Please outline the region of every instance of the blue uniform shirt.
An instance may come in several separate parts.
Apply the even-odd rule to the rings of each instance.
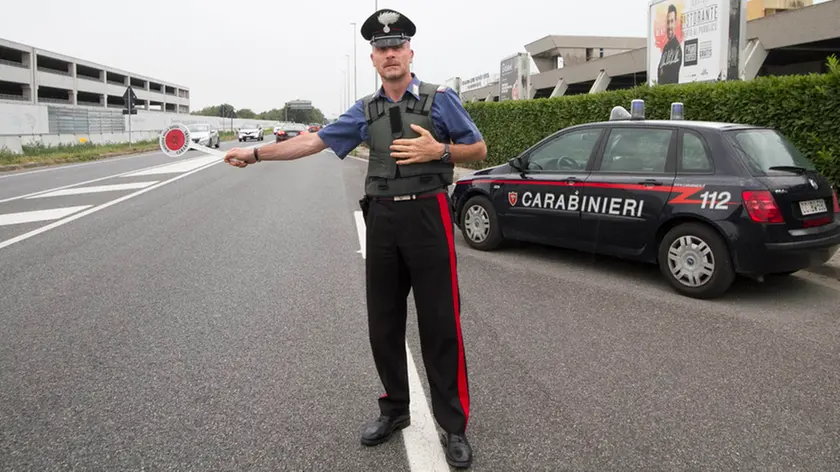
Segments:
[[[459,96],[452,88],[447,88],[445,92],[440,93],[436,92],[430,114],[436,132],[439,138],[446,142],[452,142],[458,144],[473,144],[483,139],[481,134],[461,103]],[[340,116],[338,120],[319,130],[318,135],[336,154],[339,158],[343,159],[354,149],[363,142],[368,142],[367,126],[363,104],[363,100],[358,100],[352,107]],[[412,81],[405,94],[413,94],[418,101],[420,96],[413,93],[413,85],[419,86],[419,81],[412,72]],[[380,87],[378,94],[390,102],[393,102]]]

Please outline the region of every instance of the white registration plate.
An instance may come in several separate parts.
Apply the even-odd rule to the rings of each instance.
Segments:
[[[827,206],[824,199],[819,199],[815,200],[804,201],[800,202],[800,209],[803,216],[827,212]]]

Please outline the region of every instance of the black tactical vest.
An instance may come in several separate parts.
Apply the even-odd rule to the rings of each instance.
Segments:
[[[370,155],[365,189],[368,196],[394,196],[420,193],[445,188],[453,182],[454,165],[436,160],[430,162],[401,165],[396,164],[397,159],[391,156],[390,146],[394,140],[402,138],[410,139],[420,137],[409,125],[416,124],[428,130],[437,141],[442,142],[433,125],[430,113],[436,92],[446,90],[438,85],[421,82],[419,86],[419,101],[412,94],[406,94],[398,103],[392,103],[377,93],[365,97],[364,102],[365,116],[368,128]],[[402,128],[393,134],[388,110],[394,107],[399,108]]]

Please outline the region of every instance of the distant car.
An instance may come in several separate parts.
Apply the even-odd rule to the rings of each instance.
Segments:
[[[479,250],[493,250],[506,239],[528,241],[658,264],[663,276],[678,293],[695,298],[715,298],[726,292],[737,274],[761,280],[766,275],[786,275],[827,261],[840,249],[840,203],[834,187],[786,137],[774,129],[742,124],[686,121],[677,113],[669,120],[644,120],[643,105],[632,114],[616,106],[609,121],[577,125],[555,132],[505,164],[481,170],[457,180],[452,196],[456,221],[468,245]]]
[[[219,148],[220,144],[220,137],[217,129],[209,124],[193,124],[188,126],[188,127],[192,141],[203,146]]]
[[[254,140],[262,141],[264,138],[264,131],[261,125],[248,124],[240,128],[238,134],[238,140],[241,142],[253,139]]]
[[[302,124],[296,123],[285,123],[279,127],[275,127],[274,132],[276,138],[276,142],[280,142],[303,134],[307,134],[308,131],[306,126]]]
[[[320,124],[310,124],[308,128],[308,131],[311,133],[316,133],[322,128]]]

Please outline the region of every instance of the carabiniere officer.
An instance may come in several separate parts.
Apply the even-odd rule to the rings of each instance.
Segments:
[[[470,397],[464,343],[461,331],[461,306],[452,211],[447,187],[453,182],[454,164],[482,160],[487,156],[483,137],[463,107],[457,93],[447,87],[420,81],[409,69],[415,53],[409,44],[417,29],[408,17],[391,9],[378,10],[361,26],[361,35],[372,44],[371,60],[382,80],[382,88],[356,102],[338,120],[317,132],[259,148],[229,150],[224,161],[239,168],[265,160],[291,160],[313,155],[329,147],[342,159],[364,141],[370,148],[364,197],[360,202],[366,222],[366,291],[370,342],[375,364],[385,392],[378,399],[380,415],[364,427],[360,442],[370,447],[388,440],[393,432],[410,425],[409,394],[405,341],[408,293],[413,288],[422,353],[431,393],[433,413],[441,429],[445,454],[449,465],[463,468],[471,466],[473,453],[465,434],[470,412]]]

